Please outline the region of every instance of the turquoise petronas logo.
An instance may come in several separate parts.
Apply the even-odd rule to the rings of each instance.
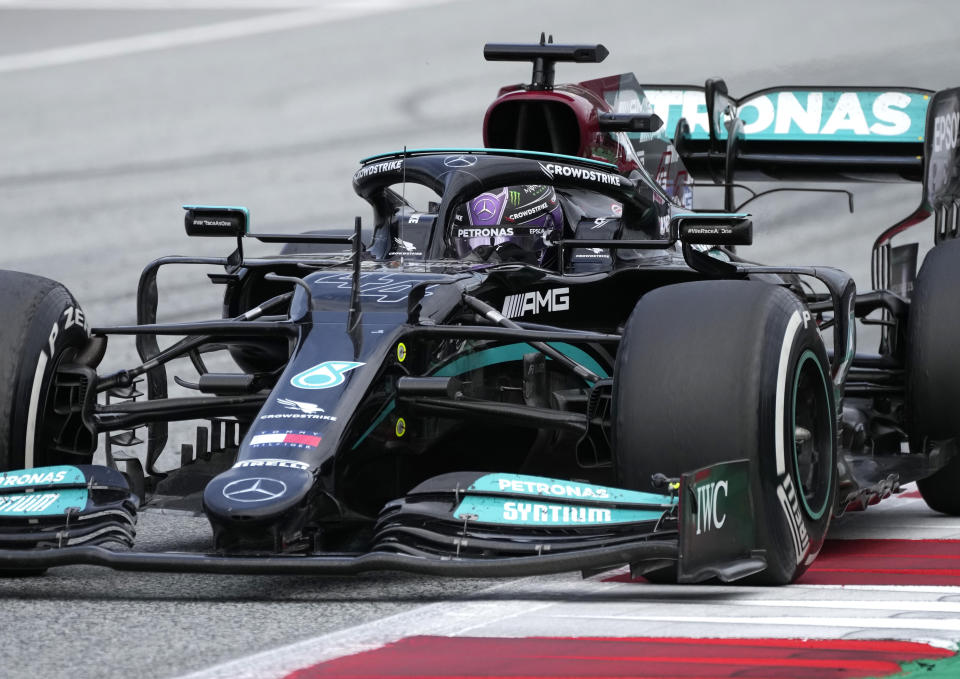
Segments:
[[[881,88],[847,89],[826,87],[821,89],[804,89],[775,88],[743,97],[737,103],[736,114],[743,122],[743,132],[747,140],[792,140],[902,142],[922,142],[930,94],[912,90],[888,90]],[[664,120],[663,131],[669,135],[681,118],[689,122],[691,139],[704,139],[709,137],[708,113],[703,92],[671,88],[661,89],[645,88],[644,95],[654,112]],[[720,128],[721,138],[725,138],[726,130]]]
[[[345,373],[365,364],[361,362],[335,361],[327,361],[300,373],[293,377],[290,382],[292,386],[303,389],[324,389],[338,386],[345,381]]]

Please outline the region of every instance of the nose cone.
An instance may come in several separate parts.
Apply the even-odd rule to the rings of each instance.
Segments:
[[[281,518],[296,507],[300,506],[312,486],[313,478],[309,472],[297,468],[265,467],[243,467],[233,468],[217,476],[206,486],[203,499],[204,511],[213,523],[221,524],[259,522]]]

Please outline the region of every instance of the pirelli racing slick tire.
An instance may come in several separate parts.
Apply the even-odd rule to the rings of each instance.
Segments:
[[[954,516],[960,516],[960,475],[960,454],[956,454],[945,466],[929,477],[917,481],[917,485],[922,497],[930,508],[938,512]]]
[[[25,273],[0,270],[0,400],[0,471],[68,462],[87,462],[54,450],[51,445],[54,422],[50,388],[57,368],[64,360],[70,360],[88,344],[88,334],[84,315],[78,303],[63,285],[52,280]]]
[[[782,287],[754,281],[704,281],[671,285],[651,291],[638,302],[625,327],[615,366],[612,409],[613,460],[621,487],[652,491],[651,476],[658,472],[672,477],[721,461],[748,458],[751,468],[756,548],[766,550],[767,568],[746,581],[752,584],[787,584],[802,574],[820,551],[835,507],[837,490],[837,444],[835,403],[827,356],[820,334],[800,300]]]
[[[906,391],[907,420],[914,448],[926,449],[925,440],[943,441],[960,438],[960,363],[957,359],[957,348],[960,344],[960,299],[956,296],[960,287],[960,241],[950,240],[933,247],[927,254],[913,286],[907,332]],[[918,488],[929,507],[941,513],[960,515],[960,460],[956,458],[929,478],[918,481]]]
[[[907,331],[906,389],[908,417],[911,433],[937,440],[944,440],[960,436],[960,363],[957,359],[957,348],[960,343],[960,298],[956,295],[960,286],[960,240],[940,243],[928,252],[915,281],[911,299]]]

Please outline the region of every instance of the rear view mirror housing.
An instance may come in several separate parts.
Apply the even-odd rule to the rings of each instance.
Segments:
[[[684,243],[700,245],[719,245],[723,246],[752,245],[752,221],[747,214],[723,213],[691,213],[675,216],[671,220],[671,232]]]
[[[185,228],[188,236],[209,237],[241,237],[247,234],[249,229],[249,211],[243,207],[221,206],[185,206]]]
[[[601,131],[610,132],[626,132],[649,133],[655,132],[663,126],[663,120],[654,113],[598,113],[598,125]]]

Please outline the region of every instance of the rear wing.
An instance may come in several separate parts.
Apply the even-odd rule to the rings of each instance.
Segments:
[[[663,131],[673,142],[693,176],[721,181],[729,173],[744,178],[842,180],[901,179],[920,182],[923,171],[922,158],[928,104],[934,92],[917,88],[787,87],[764,89],[737,99],[730,96],[722,80],[708,80],[705,87],[658,85],[641,86],[653,112],[665,121]]]
[[[691,176],[725,186],[725,206],[733,210],[733,183],[743,179],[841,181],[915,181],[923,183],[921,203],[913,212],[883,231],[874,243],[872,286],[888,290],[891,282],[891,238],[934,214],[935,220],[935,243],[960,236],[960,88],[935,92],[918,88],[842,87],[794,87],[768,88],[737,99],[730,96],[723,81],[709,79],[705,86],[643,85],[646,106],[666,122],[661,133],[672,142]]]
[[[724,211],[739,212],[734,199],[735,182],[743,179],[869,181],[923,181],[923,198],[917,210],[882,232],[874,244],[874,289],[890,289],[891,258],[901,261],[892,268],[904,274],[901,294],[908,294],[917,253],[891,252],[890,238],[933,214],[936,218],[935,243],[958,236],[960,217],[960,154],[956,153],[960,134],[960,88],[937,92],[913,87],[805,86],[767,88],[735,99],[722,80],[707,80],[704,86],[639,84],[632,72],[561,87],[565,94],[579,97],[581,108],[566,104],[580,133],[580,154],[592,158],[627,158],[620,170],[630,172],[634,163],[646,165],[655,182],[680,204],[692,203],[691,178],[710,181],[724,188]],[[487,45],[487,59],[532,60],[534,68],[531,84],[501,89],[501,99],[519,91],[553,90],[553,68],[556,61],[602,61],[608,51],[601,45],[552,45],[542,35],[539,45]],[[594,141],[616,135],[616,150]],[[592,117],[583,112],[583,105],[596,111]],[[780,188],[753,194],[753,199]],[[651,159],[660,156],[654,171]]]

